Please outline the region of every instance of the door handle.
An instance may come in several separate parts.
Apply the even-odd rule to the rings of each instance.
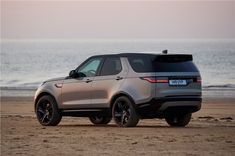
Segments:
[[[92,82],[92,80],[88,79],[87,78],[86,83]]]
[[[115,79],[118,80],[122,80],[124,78],[119,76]]]

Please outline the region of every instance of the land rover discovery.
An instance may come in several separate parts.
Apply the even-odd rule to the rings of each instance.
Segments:
[[[74,70],[70,71],[69,76],[60,78],[52,79],[43,82],[36,92],[34,100],[35,106],[35,111],[38,121],[44,126],[56,126],[61,120],[62,116],[89,117],[90,121],[94,124],[98,125],[103,124],[107,124],[113,119],[116,124],[121,127],[135,127],[140,119],[164,118],[170,126],[178,126],[183,127],[187,125],[190,121],[192,113],[201,109],[201,77],[199,72],[193,61],[192,55],[186,54],[158,54],[136,53],[123,53],[121,54],[99,55],[90,57]]]

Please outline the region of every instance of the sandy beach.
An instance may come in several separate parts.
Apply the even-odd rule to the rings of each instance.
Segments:
[[[168,126],[164,120],[155,119],[147,120],[141,120],[136,128],[119,128],[112,122],[106,126],[95,126],[89,122],[88,118],[80,118],[64,117],[59,125],[55,127],[43,127],[38,123],[33,111],[33,97],[2,97],[1,102],[1,155],[7,156],[8,155],[69,155],[133,155],[198,155],[235,155],[235,104],[233,98],[227,99],[218,99],[214,98],[204,99],[201,111],[193,114],[193,118],[190,123],[186,128],[173,128]]]
[[[33,97],[2,97],[1,102],[1,156],[30,155],[49,155],[53,156],[64,155],[138,155],[221,155],[235,155],[235,98],[229,98],[225,99],[221,98],[208,98],[203,101],[202,109],[198,112],[193,114],[193,118],[190,123],[186,128],[173,128],[168,126],[164,120],[155,119],[147,120],[141,120],[136,128],[119,128],[112,122],[106,126],[95,126],[86,118],[80,118],[64,117],[59,125],[55,127],[43,127],[38,123],[33,110]]]

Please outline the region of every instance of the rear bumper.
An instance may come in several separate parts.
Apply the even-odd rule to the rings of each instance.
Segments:
[[[185,112],[192,113],[197,111],[201,109],[201,104],[202,100],[201,96],[171,96],[173,97],[154,98],[148,102],[146,103],[138,104],[137,106],[137,110],[139,114],[142,118],[151,118],[158,117],[163,118],[166,114],[174,112]]]

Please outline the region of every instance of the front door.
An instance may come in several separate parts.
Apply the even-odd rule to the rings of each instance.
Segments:
[[[102,58],[97,57],[95,58],[91,58],[86,61],[80,66],[76,69],[76,72],[80,72],[86,75],[84,76],[86,77],[74,78],[69,78],[64,81],[62,88],[62,108],[65,109],[70,109],[85,108],[92,107],[91,100],[91,90],[92,82],[102,62]]]

